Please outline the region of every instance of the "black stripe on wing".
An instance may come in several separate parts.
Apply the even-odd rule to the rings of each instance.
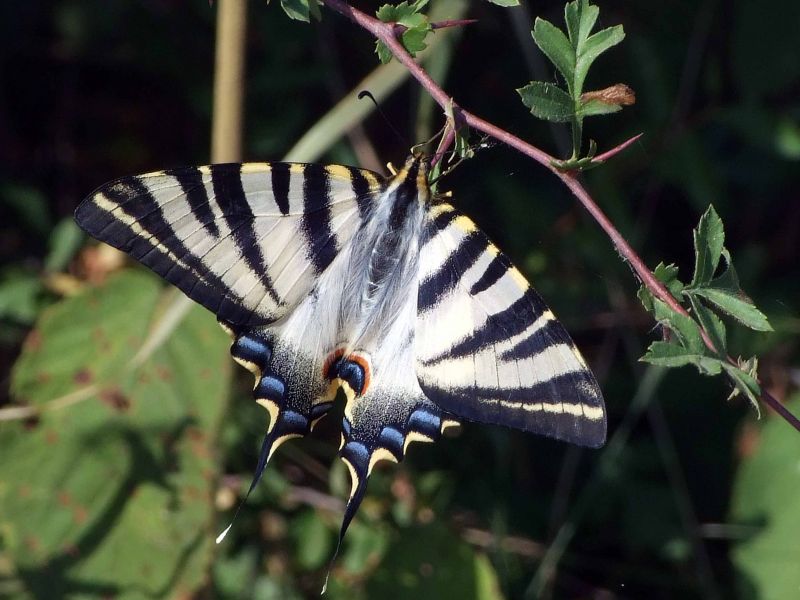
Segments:
[[[318,274],[323,272],[332,261],[338,251],[335,236],[331,229],[330,194],[328,179],[324,166],[312,164],[307,164],[304,171],[305,178],[303,187],[304,201],[306,210],[303,217],[303,228],[309,247],[308,256]]]
[[[76,221],[88,234],[130,255],[180,289],[190,297],[225,320],[234,323],[249,323],[253,318],[253,312],[244,307],[242,299],[235,296],[218,276],[209,270],[194,253],[175,237],[171,224],[164,218],[163,209],[139,178],[131,177],[118,180],[101,188],[79,206],[75,214]],[[128,218],[130,222],[117,218],[111,211],[97,205],[94,200],[98,194]]]
[[[436,404],[461,418],[484,423],[495,423],[589,447],[600,447],[606,439],[606,423],[602,399],[597,394],[597,382],[589,370],[566,373],[531,386],[505,389],[474,387],[441,389],[434,386],[424,386],[425,395]]]
[[[289,214],[290,206],[289,201],[290,177],[290,165],[287,163],[275,163],[271,165],[272,189],[276,204],[283,215]]]
[[[423,312],[433,307],[440,302],[443,297],[452,292],[463,276],[466,269],[470,268],[487,249],[491,243],[486,236],[476,229],[464,237],[457,248],[451,253],[437,271],[424,280],[420,285],[418,295],[418,311]]]
[[[254,272],[259,274],[260,281],[275,304],[279,305],[283,302],[275,290],[274,285],[269,275],[269,270],[264,258],[264,254],[255,227],[255,217],[245,194],[242,181],[241,166],[237,164],[218,164],[210,167],[213,190],[215,199],[223,213],[226,222],[236,244],[248,267]]]
[[[205,191],[203,176],[199,169],[195,168],[183,168],[164,171],[165,175],[174,177],[178,183],[190,206],[197,220],[201,222],[208,233],[217,239],[220,234],[219,228],[217,224],[213,213],[209,204],[209,200]]]
[[[437,356],[428,358],[422,362],[427,366],[434,365],[442,361],[467,356],[478,352],[486,348],[509,339],[523,332],[546,311],[547,307],[536,292],[529,288],[522,296],[507,308],[495,314],[490,314],[484,324],[448,349]]]

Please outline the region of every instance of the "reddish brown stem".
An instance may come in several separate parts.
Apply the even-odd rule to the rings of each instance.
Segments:
[[[452,27],[463,26],[473,24],[479,21],[476,19],[450,19],[448,20],[444,20],[432,23],[431,26],[433,30]]]
[[[621,152],[640,139],[645,134],[640,133],[606,152],[600,155],[595,156],[592,160],[592,163],[603,163]]]
[[[385,23],[354,8],[342,0],[321,0],[326,6],[350,19],[362,27],[387,46],[393,55],[409,72],[444,111],[451,107],[455,119],[504,143],[536,161],[549,170],[562,181],[606,233],[623,259],[628,262],[643,285],[655,296],[676,312],[688,317],[688,312],[648,268],[592,198],[577,178],[577,173],[573,171],[561,171],[556,166],[559,161],[551,155],[493,124],[459,107],[413,58],[397,39],[397,31],[394,23]],[[762,390],[761,399],[800,432],[800,421],[777,400],[767,392]],[[637,140],[637,136],[594,159],[603,161],[616,154]],[[704,344],[716,355],[720,355],[706,331],[700,328]],[[725,357],[729,363],[737,365],[731,357]]]

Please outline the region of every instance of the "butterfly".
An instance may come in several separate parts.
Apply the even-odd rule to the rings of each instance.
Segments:
[[[346,397],[339,454],[350,471],[351,485],[339,537],[340,543],[363,497],[370,472],[379,460],[402,461],[411,441],[436,441],[446,428],[466,420],[506,426],[590,447],[601,446],[606,436],[606,415],[600,388],[570,336],[511,261],[464,215],[430,191],[428,158],[415,154],[389,179],[367,170],[337,165],[270,163],[223,164],[175,169],[122,178],[102,186],[80,204],[75,213],[77,223],[92,236],[131,255],[212,312],[232,339],[231,356],[255,375],[254,398],[270,415],[250,491],[255,487],[275,450],[288,439],[306,435],[332,406],[339,389]]]

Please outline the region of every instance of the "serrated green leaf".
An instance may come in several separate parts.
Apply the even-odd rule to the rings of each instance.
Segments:
[[[399,13],[398,8],[394,5],[389,4],[385,4],[378,8],[376,12],[376,17],[383,22],[395,22],[399,17]],[[407,1],[402,4],[407,6]]]
[[[581,47],[580,46],[576,53],[577,58],[574,71],[574,83],[572,89],[574,95],[579,96],[582,91],[583,85],[588,71],[592,64],[602,53],[621,42],[625,36],[623,28],[620,24],[613,27],[602,30],[590,36]]]
[[[401,39],[404,47],[412,56],[416,56],[417,53],[425,49],[427,46],[424,41],[430,30],[430,25],[426,28],[420,28],[408,29],[402,34]]]
[[[737,320],[744,325],[754,330],[761,331],[773,331],[766,316],[742,293],[738,294],[726,289],[704,287],[691,290],[691,293],[703,297],[724,312]]]
[[[431,26],[426,15],[419,12],[426,4],[428,0],[419,0],[410,6],[407,1],[394,6],[386,4],[380,7],[376,13],[377,18],[384,22],[397,23],[407,28],[400,37],[400,41],[405,49],[413,56],[427,47],[424,40],[432,30]],[[389,49],[381,42],[376,42],[376,52],[382,64],[386,64],[391,60],[392,55]]]
[[[568,122],[574,117],[574,105],[570,96],[556,85],[549,83],[536,81],[516,90],[520,95],[525,106],[529,108],[532,114],[539,118],[553,122]]]
[[[386,4],[381,6],[376,12],[376,17],[383,22],[396,22],[409,26],[402,21],[418,16],[425,17],[418,12],[428,4],[428,0],[418,0],[412,4],[404,1],[396,5]]]
[[[581,104],[581,105],[577,112],[578,116],[583,117],[610,114],[620,111],[623,107],[618,104],[611,104],[594,99]]]
[[[487,0],[494,4],[499,6],[506,7],[519,6],[519,0]]]
[[[666,325],[679,339],[681,343],[685,348],[693,353],[702,355],[705,354],[706,348],[702,340],[699,328],[696,322],[691,318],[673,310],[660,300],[654,298],[654,311],[656,320],[663,325]]]
[[[0,444],[4,454],[0,466],[0,529],[12,569],[27,592],[36,597],[79,597],[91,588],[116,597],[171,597],[191,593],[206,583],[212,554],[214,527],[215,433],[222,419],[230,374],[229,340],[216,326],[211,316],[199,306],[192,307],[168,338],[133,370],[131,364],[151,330],[158,330],[161,310],[162,286],[155,276],[138,271],[120,273],[101,287],[63,301],[43,312],[14,369],[11,388],[17,400],[42,409],[60,404],[60,409],[45,410],[31,427],[19,422],[0,422]]]
[[[715,358],[691,351],[680,345],[668,342],[658,341],[652,343],[641,360],[648,363],[659,366],[673,368],[690,365],[694,365],[701,373],[709,375],[718,375],[723,367],[723,361]]]
[[[292,19],[306,22],[310,22],[310,17],[313,15],[316,19],[320,19],[320,10],[318,4],[318,0],[281,0],[281,6],[286,15]]]
[[[375,50],[381,63],[386,64],[391,61],[393,56],[391,52],[387,46],[381,42],[377,41]]]
[[[641,285],[637,291],[637,296],[641,302],[647,312],[653,312],[654,308],[653,303],[654,297],[650,291],[645,285]]]
[[[573,96],[577,96],[572,91],[576,58],[575,52],[569,40],[563,32],[548,21],[537,17],[534,24],[532,35],[536,44],[547,57],[556,67],[564,78]]]
[[[673,264],[666,265],[661,261],[654,270],[654,274],[657,279],[667,287],[674,298],[679,299],[685,285],[678,279],[678,274],[679,270],[677,266]]]
[[[719,317],[706,307],[694,296],[690,294],[689,298],[694,313],[704,330],[707,332],[719,354],[723,356],[727,355],[727,346],[726,329],[724,324]]]
[[[690,285],[693,287],[707,284],[713,277],[717,269],[724,246],[724,232],[723,223],[711,204],[702,216],[697,228],[693,230],[693,234],[695,253],[695,268],[692,280]]]
[[[726,372],[734,382],[735,388],[729,399],[733,398],[740,393],[745,396],[756,411],[760,414],[760,409],[758,401],[758,397],[761,393],[761,389],[756,379],[748,373],[728,363],[724,363],[723,366]]]
[[[709,287],[727,290],[733,293],[737,293],[741,292],[741,286],[738,277],[738,275],[733,264],[731,255],[727,249],[723,247],[722,254],[726,264],[726,268],[720,276],[712,280]]]
[[[577,0],[567,4],[565,8],[565,20],[570,40],[574,48],[581,50],[585,42],[594,26],[599,15],[599,7],[589,4],[588,0]]]

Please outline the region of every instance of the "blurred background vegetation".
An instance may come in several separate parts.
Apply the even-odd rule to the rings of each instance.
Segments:
[[[151,274],[86,241],[71,222],[71,211],[94,187],[117,176],[208,161],[216,6],[200,0],[29,0],[0,6],[0,598],[303,598],[319,594],[349,485],[345,468],[335,457],[339,423],[335,416],[309,438],[282,447],[224,544],[212,544],[250,480],[267,416],[249,397],[250,375],[234,365],[213,317],[198,307],[188,309]],[[730,387],[686,369],[665,373],[636,361],[657,332],[635,297],[636,283],[603,234],[551,175],[509,149],[496,146],[459,168],[443,187],[514,258],[569,329],[601,380],[609,412],[609,444],[592,452],[504,429],[469,424],[435,445],[415,444],[405,464],[378,469],[332,573],[331,598],[791,598],[800,586],[800,434],[764,409],[761,421],[741,398],[726,402]],[[636,90],[638,103],[615,116],[589,121],[586,133],[605,150],[642,131],[643,140],[586,178],[588,189],[648,263],[676,262],[687,279],[692,267],[691,229],[710,202],[722,217],[743,285],[776,328],[772,335],[733,328],[731,354],[759,355],[765,388],[797,412],[800,265],[800,4],[786,1],[771,3],[672,0],[659,3],[601,3],[600,27],[623,24],[627,40],[596,63],[588,89],[624,82]],[[357,83],[378,66],[368,34],[329,12],[312,26],[287,19],[276,3],[248,6],[245,159],[277,160],[343,96],[348,111],[359,110]],[[480,20],[438,44],[429,66],[460,104],[553,153],[568,155],[567,133],[532,119],[514,90],[531,80],[555,78],[530,40],[531,14],[475,1],[433,0],[434,8]],[[402,161],[409,147],[380,118],[370,117],[359,130],[333,144],[322,159],[381,169],[380,161]],[[441,127],[441,117],[414,84],[406,83],[381,103],[388,118],[412,143]],[[563,3],[547,1],[528,8],[562,27]]]

